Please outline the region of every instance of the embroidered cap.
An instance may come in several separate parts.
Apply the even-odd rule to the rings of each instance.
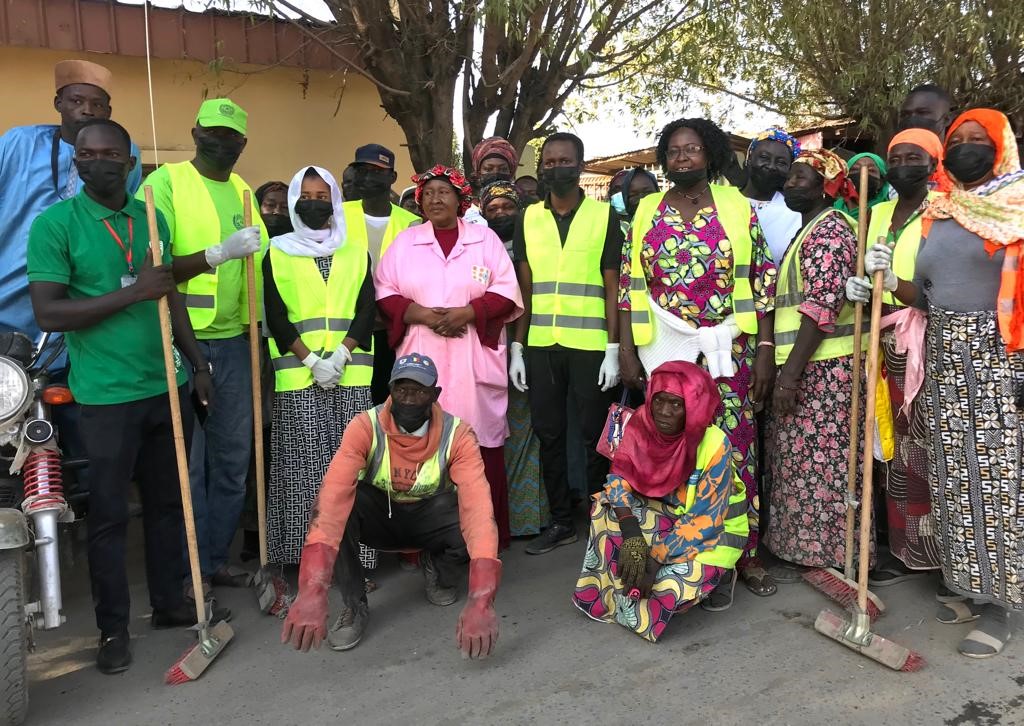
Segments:
[[[243,108],[226,97],[205,100],[201,105],[197,114],[196,123],[204,128],[217,127],[227,127],[245,136],[247,129],[247,113]]]
[[[411,380],[424,386],[431,387],[436,385],[438,378],[437,370],[432,358],[413,352],[398,359],[393,368],[390,383],[405,379]]]

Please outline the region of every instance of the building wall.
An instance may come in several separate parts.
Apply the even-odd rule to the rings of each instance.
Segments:
[[[395,152],[398,177],[396,192],[407,186],[413,170],[399,125],[384,113],[374,86],[355,73],[317,71],[281,66],[244,73],[216,69],[212,64],[154,59],[152,66],[159,162],[180,161],[192,158],[194,149],[190,134],[199,104],[207,97],[229,96],[249,113],[248,144],[235,170],[254,187],[272,178],[288,182],[300,165],[313,164],[325,167],[339,178],[345,166],[352,161],[355,148],[366,143],[381,143]],[[60,122],[53,105],[53,65],[67,58],[84,58],[108,67],[114,75],[113,118],[127,128],[142,151],[143,164],[153,164],[154,158],[145,59],[104,54],[74,53],[0,45],[0,66],[3,70],[7,102],[0,104],[0,132],[16,125]]]

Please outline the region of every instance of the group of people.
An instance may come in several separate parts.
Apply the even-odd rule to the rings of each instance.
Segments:
[[[0,137],[0,185],[17,187],[0,215],[2,328],[66,333],[69,384],[81,408],[80,431],[90,464],[89,559],[100,641],[97,663],[102,672],[120,672],[130,665],[125,542],[130,481],[140,488],[153,627],[194,624],[187,600],[250,581],[227,557],[245,506],[252,448],[248,299],[258,297],[272,402],[268,490],[268,559],[279,566],[298,565],[298,589],[281,636],[298,647],[354,648],[367,628],[369,579],[381,551],[399,552],[423,570],[426,598],[439,607],[456,602],[460,567],[469,561],[469,591],[456,642],[471,658],[489,655],[499,634],[493,603],[511,537],[533,535],[524,551],[539,556],[576,541],[580,500],[589,507],[589,540],[571,601],[592,619],[617,623],[653,642],[674,615],[698,604],[712,613],[730,608],[738,581],[763,598],[812,569],[844,566],[855,359],[868,345],[854,335],[854,305],[871,300],[871,280],[857,275],[858,225],[867,229],[866,274],[882,273],[885,299],[885,386],[876,395],[895,421],[882,449],[889,558],[872,556],[872,587],[894,584],[925,570],[941,569],[938,620],[977,623],[958,648],[971,658],[996,655],[1010,638],[1007,611],[1024,609],[1021,476],[1024,439],[1024,276],[1017,272],[1024,227],[1024,178],[1009,120],[995,109],[971,109],[952,120],[950,98],[940,87],[919,86],[907,96],[885,156],[805,148],[784,129],[769,128],[750,142],[739,187],[729,137],[709,119],[681,119],[666,125],[657,142],[658,175],[640,168],[615,175],[605,203],[580,189],[585,150],[578,136],[554,132],[540,146],[537,177],[520,175],[516,148],[497,136],[476,144],[468,176],[444,163],[422,172],[397,196],[394,152],[378,144],[362,145],[338,181],[330,170],[310,163],[255,190],[258,212],[247,226],[242,201],[251,188],[233,170],[246,146],[247,113],[226,97],[202,102],[195,119],[193,160],[165,164],[140,181],[137,146],[110,116],[111,73],[93,62],[63,61],[55,72],[60,126],[17,127]],[[196,594],[185,584],[181,514],[155,300],[170,302],[204,588]],[[141,184],[153,188],[164,259],[152,260]],[[329,629],[327,593],[333,578],[342,592],[343,610]],[[868,168],[867,218],[860,218],[859,168]],[[243,259],[257,257],[256,289],[248,289]],[[586,492],[569,486],[578,457]]]

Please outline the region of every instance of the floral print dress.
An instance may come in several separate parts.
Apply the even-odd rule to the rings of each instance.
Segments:
[[[701,209],[689,220],[662,199],[649,230],[642,241],[641,262],[651,298],[664,310],[671,312],[695,328],[719,325],[733,312],[733,248],[713,206]],[[737,569],[754,562],[758,541],[757,435],[754,408],[749,396],[756,348],[756,336],[742,333],[733,342],[732,358],[737,374],[717,381],[722,398],[714,423],[724,431],[731,445],[735,468],[746,488],[749,504],[750,539]],[[750,279],[758,319],[774,309],[776,267],[757,219],[753,211],[750,218],[751,254]],[[633,240],[630,233],[623,247],[618,310],[630,311],[629,291]]]

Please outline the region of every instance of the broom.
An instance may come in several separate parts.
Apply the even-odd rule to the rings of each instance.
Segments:
[[[845,565],[843,574],[832,568],[815,568],[803,573],[803,580],[845,609],[850,609],[857,599],[858,588],[854,571],[854,534],[856,523],[855,514],[858,503],[856,499],[856,468],[858,456],[860,413],[861,367],[862,354],[861,343],[863,323],[863,303],[857,302],[854,308],[854,336],[855,346],[852,367],[853,376],[849,448],[848,457]],[[858,247],[857,252],[856,273],[859,278],[865,275],[865,255],[867,228],[868,171],[866,166],[861,166],[859,182],[859,222],[857,226]],[[885,610],[885,605],[878,597],[869,591],[867,609],[872,621],[878,618]],[[870,500],[865,499],[866,505],[871,506]],[[872,426],[866,422],[867,429]]]
[[[862,491],[863,503],[860,514],[859,580],[856,607],[849,622],[840,616],[826,609],[819,614],[815,622],[815,629],[820,633],[894,670],[909,672],[920,670],[925,664],[923,658],[917,653],[901,646],[871,631],[871,621],[868,609],[868,580],[872,509],[870,505],[872,492],[874,426],[866,424],[864,438]],[[874,391],[879,376],[879,348],[883,271],[877,271],[873,279],[870,339],[868,354],[867,383],[868,391]],[[866,419],[872,422],[875,411],[875,398],[869,395],[866,404]]]
[[[252,584],[256,592],[261,613],[285,617],[288,607],[288,584],[268,567],[266,502],[262,405],[262,390],[260,373],[259,334],[257,323],[256,283],[254,254],[245,258],[248,294],[249,332],[254,435],[254,449],[256,480],[260,567],[253,577]],[[252,225],[252,204],[249,190],[243,190],[243,224],[248,227]]]
[[[199,642],[188,649],[165,674],[166,684],[178,684],[197,679],[233,637],[234,633],[230,625],[223,621],[210,628],[204,598],[199,595],[203,592],[189,478],[171,333],[171,322],[167,296],[158,300],[158,309],[177,463],[193,590],[196,595],[195,601]],[[151,253],[154,265],[160,264],[162,257],[152,188],[147,185],[144,190]]]

